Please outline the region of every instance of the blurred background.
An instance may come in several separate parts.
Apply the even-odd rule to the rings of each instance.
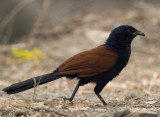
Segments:
[[[66,59],[77,53],[97,46],[104,43],[112,29],[123,24],[131,25],[144,32],[147,37],[136,37],[132,45],[132,54],[129,63],[120,75],[105,87],[103,94],[105,99],[123,99],[128,96],[128,92],[132,92],[133,96],[153,95],[159,97],[160,87],[159,83],[160,81],[160,61],[159,63],[160,56],[159,52],[160,48],[160,37],[159,33],[160,27],[160,0],[91,0],[1,0],[0,3],[0,64],[1,82],[0,87],[4,87],[9,85],[14,82],[20,81],[25,79],[50,72],[51,72]],[[70,82],[64,78],[41,87],[41,89],[55,90],[56,96],[70,96],[71,92],[73,91],[76,80]],[[90,84],[80,89],[79,94],[90,94],[94,94],[93,89],[94,85]],[[115,91],[120,91],[122,95],[116,94]],[[93,101],[93,100],[97,98],[89,99]],[[79,95],[79,98],[83,96]]]

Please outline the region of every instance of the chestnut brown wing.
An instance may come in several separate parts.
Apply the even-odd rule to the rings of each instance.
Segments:
[[[59,70],[60,74],[67,75],[74,75],[74,74],[79,76],[80,77],[89,77],[100,74],[101,73],[105,72],[109,70],[115,65],[117,58],[117,52],[110,50],[104,46],[97,46],[99,47],[86,51],[85,51],[74,56],[70,58],[63,63],[58,67],[58,72]]]

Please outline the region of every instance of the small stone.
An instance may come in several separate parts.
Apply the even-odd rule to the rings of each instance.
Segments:
[[[154,104],[155,107],[160,107],[160,97]]]
[[[55,113],[53,112],[51,113],[50,114],[49,112],[48,117],[57,117]]]
[[[118,94],[119,93],[121,93],[121,89],[117,89],[119,88],[115,89],[115,91],[114,92]]]
[[[137,117],[158,117],[158,113],[151,111],[144,110],[140,111],[137,115]]]
[[[16,116],[20,116],[25,115],[26,117],[26,112],[23,111],[18,109],[19,110],[15,110],[14,113]]]
[[[130,110],[127,108],[118,108],[118,109],[113,115],[113,117],[123,117],[129,114],[130,114]]]
[[[36,112],[35,115],[37,117],[41,117],[41,113],[40,112]]]
[[[128,100],[136,97],[136,96],[135,92],[131,91],[128,91],[125,95],[125,100]]]

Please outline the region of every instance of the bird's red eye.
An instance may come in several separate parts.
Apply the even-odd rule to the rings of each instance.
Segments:
[[[130,28],[129,30],[128,28],[127,32],[131,32]]]

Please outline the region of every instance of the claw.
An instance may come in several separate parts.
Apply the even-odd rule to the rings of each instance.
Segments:
[[[67,100],[71,102],[72,102],[72,99],[70,98],[64,98],[66,97],[62,98],[66,101]]]

